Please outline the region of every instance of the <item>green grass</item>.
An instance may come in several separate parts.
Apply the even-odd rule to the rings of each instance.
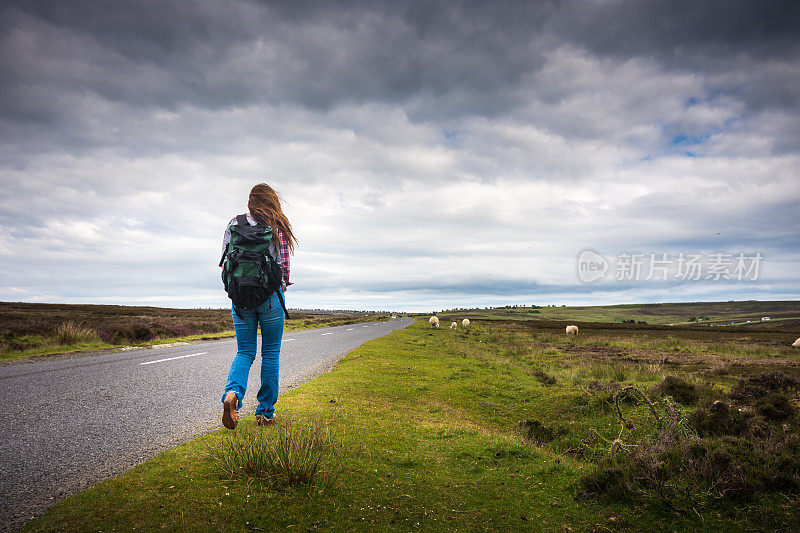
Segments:
[[[219,476],[226,479],[257,480],[260,484],[272,488],[301,485],[329,486],[337,476],[339,448],[326,420],[310,417],[295,419],[283,416],[280,424],[275,424],[266,429],[251,425],[243,425],[223,438],[210,444],[207,450],[208,456],[214,463]]]
[[[45,355],[69,353],[83,351],[98,350],[108,348],[121,347],[125,345],[113,345],[104,343],[99,340],[87,342],[77,342],[66,344],[61,344],[55,341],[51,336],[41,335],[23,335],[15,339],[15,348],[0,351],[0,361],[9,361],[23,359],[36,356]]]
[[[232,437],[227,430],[219,430],[164,453],[124,475],[97,485],[58,505],[27,527],[28,531],[140,530],[235,531],[322,530],[333,531],[416,530],[439,531],[528,530],[532,531],[645,530],[735,530],[799,527],[796,496],[766,493],[748,505],[713,501],[691,514],[679,513],[665,505],[638,505],[617,501],[577,499],[582,478],[595,471],[598,458],[607,457],[614,440],[620,437],[630,448],[639,439],[653,434],[656,422],[644,404],[623,404],[626,418],[635,422],[635,429],[624,430],[609,402],[618,387],[633,383],[647,392],[676,370],[656,363],[615,362],[566,354],[557,346],[535,340],[526,329],[474,323],[470,334],[430,328],[422,321],[351,351],[332,371],[282,396],[275,408],[280,418],[326,420],[336,447],[337,482],[277,487],[254,478],[224,474],[207,452]],[[519,425],[522,420],[539,420],[550,433],[538,446],[525,439]],[[268,437],[276,428],[255,429],[252,417],[239,423],[242,436],[263,430]],[[693,383],[703,384],[701,375],[686,374]]]

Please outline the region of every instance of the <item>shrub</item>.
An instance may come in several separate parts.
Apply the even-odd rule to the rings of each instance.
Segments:
[[[781,393],[775,393],[759,400],[756,405],[758,411],[767,419],[773,421],[784,421],[795,416],[796,412],[796,408],[788,396]]]
[[[110,344],[117,344],[119,341],[119,332],[115,330],[111,330],[103,328],[98,331],[99,338],[104,342]]]
[[[584,496],[598,496],[617,501],[640,501],[650,503],[659,502],[671,509],[687,514],[703,499],[708,506],[724,500],[749,500],[765,489],[796,493],[800,488],[800,441],[796,436],[786,438],[782,436],[759,439],[724,436],[707,439],[691,438],[678,438],[663,432],[654,439],[644,439],[634,446],[601,460],[598,468],[581,478],[579,484]]]
[[[84,344],[98,341],[98,335],[91,329],[83,327],[71,321],[66,321],[57,326],[53,334],[53,338],[58,344],[63,345]]]
[[[765,485],[776,490],[796,492],[800,491],[800,436],[795,434],[787,436],[776,445],[765,450],[765,461],[769,470],[767,475],[762,477]]]
[[[612,442],[601,437],[602,441],[612,444],[602,456],[596,469],[581,478],[579,485],[585,497],[600,496],[611,500],[652,504],[658,503],[673,511],[688,514],[699,506],[707,507],[726,500],[751,500],[764,491],[776,490],[793,493],[800,492],[800,438],[786,425],[783,432],[773,431],[752,407],[741,407],[720,401],[698,407],[689,419],[696,432],[687,425],[679,410],[675,410],[667,399],[657,405],[635,387],[624,387],[617,396],[616,403],[619,418],[624,428],[629,426],[619,409],[620,394],[638,394],[648,405],[658,421],[656,429],[633,444],[626,444],[621,439],[624,431]],[[775,396],[763,404],[783,415],[789,399]]]
[[[135,323],[131,324],[121,324],[102,328],[99,332],[100,338],[105,342],[112,344],[116,344],[124,342],[145,342],[156,338],[156,333],[147,325],[143,323]]]
[[[566,434],[566,429],[562,427],[554,429],[545,425],[540,420],[533,420],[525,419],[520,421],[518,425],[522,432],[523,439],[534,444],[539,445],[545,444],[555,439],[555,438]]]
[[[695,385],[687,382],[681,378],[669,375],[665,377],[663,381],[656,386],[655,390],[662,395],[669,395],[676,401],[685,405],[692,405],[696,403],[698,399],[698,392]]]
[[[533,376],[543,385],[547,387],[555,385],[557,381],[554,377],[548,374],[542,369],[537,369],[533,371]]]
[[[690,423],[700,437],[737,436],[747,436],[755,433],[759,433],[762,426],[751,411],[717,400],[712,403],[698,407],[690,417]]]
[[[157,336],[148,325],[142,323],[138,323],[129,326],[121,330],[121,335],[126,338],[132,341],[145,342],[153,339]]]
[[[227,434],[208,448],[207,455],[217,467],[221,476],[230,479],[258,480],[271,486],[324,484],[332,481],[338,465],[338,448],[327,423],[319,419],[304,420],[283,418],[276,425],[265,428],[254,427],[249,432],[240,426],[238,431]]]
[[[51,344],[51,339],[40,335],[26,335],[15,338],[7,343],[8,351],[14,351],[21,352],[39,349]]]
[[[621,385],[614,381],[605,384],[597,380],[593,380],[587,384],[586,389],[589,396],[591,396],[596,403],[603,407],[609,407],[614,405],[616,393],[621,389]]]
[[[589,496],[602,495],[612,500],[621,501],[625,501],[629,499],[630,495],[630,488],[627,474],[622,467],[612,464],[605,464],[587,474],[580,480],[579,484],[583,491],[583,496]]]
[[[760,476],[757,453],[757,449],[751,441],[738,437],[725,436],[695,443],[681,450],[686,459],[684,463],[689,477],[699,481],[701,479],[711,484],[716,498],[727,497],[735,499],[750,499],[758,488],[760,484],[758,480]]]
[[[740,378],[733,386],[730,394],[731,398],[747,403],[752,404],[759,400],[772,394],[800,390],[800,379],[785,374],[781,372],[765,372],[757,376]]]
[[[184,337],[195,334],[198,331],[193,327],[184,323],[178,323],[180,324],[175,324],[165,327],[169,331],[169,335],[177,337]]]
[[[222,323],[212,322],[205,322],[201,324],[200,323],[199,328],[200,332],[205,333],[216,333],[222,331],[226,329],[230,329],[230,327],[226,327],[226,324]]]

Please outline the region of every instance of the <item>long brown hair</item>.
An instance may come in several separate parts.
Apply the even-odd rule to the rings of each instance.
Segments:
[[[253,187],[250,192],[248,203],[248,208],[252,217],[259,223],[269,225],[274,229],[279,228],[282,232],[290,250],[293,254],[296,239],[293,233],[291,225],[282,210],[278,193],[271,187],[263,182]]]

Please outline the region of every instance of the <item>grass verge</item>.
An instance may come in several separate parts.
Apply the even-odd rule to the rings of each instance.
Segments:
[[[686,455],[699,466],[691,475],[728,465],[758,469],[741,440],[765,431],[778,440],[778,432],[797,433],[793,376],[746,381],[726,374],[705,382],[705,374],[666,365],[594,358],[590,351],[567,354],[517,328],[474,324],[470,333],[435,330],[420,322],[357,348],[332,371],[283,396],[276,407],[280,421],[322,419],[335,437],[336,481],[277,484],[262,476],[223,467],[207,450],[224,448],[231,432],[220,430],[175,448],[117,478],[104,482],[58,505],[27,527],[29,531],[69,531],[131,529],[361,531],[387,530],[472,531],[702,530],[800,529],[797,493],[791,475],[768,488],[751,485],[745,499],[728,498],[702,482],[697,492],[677,468],[667,471],[671,478],[658,477],[670,459]],[[273,430],[254,428],[252,417],[239,423],[241,436]],[[763,403],[758,394],[774,394],[777,386],[786,397]],[[714,397],[728,397],[725,419]],[[719,478],[737,491],[736,476]],[[680,446],[666,447],[666,430]],[[708,428],[708,441],[698,434],[694,426]],[[727,435],[729,428],[744,428],[738,437]],[[791,443],[781,459],[791,462]],[[632,387],[644,393],[622,395]]]

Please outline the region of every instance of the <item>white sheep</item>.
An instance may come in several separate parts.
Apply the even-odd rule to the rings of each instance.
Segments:
[[[577,335],[577,334],[579,330],[578,326],[574,325],[570,325],[566,327],[566,334],[568,334]]]
[[[452,330],[456,330],[457,328],[457,324],[455,321],[451,323],[450,328]]]
[[[792,345],[793,347],[797,347],[800,348],[800,338],[796,339]]]
[[[463,327],[467,330],[470,324],[470,320],[468,318],[464,318],[462,321],[462,327]]]
[[[438,328],[439,326],[439,320],[437,316],[431,316],[429,320],[431,327],[435,327]]]

